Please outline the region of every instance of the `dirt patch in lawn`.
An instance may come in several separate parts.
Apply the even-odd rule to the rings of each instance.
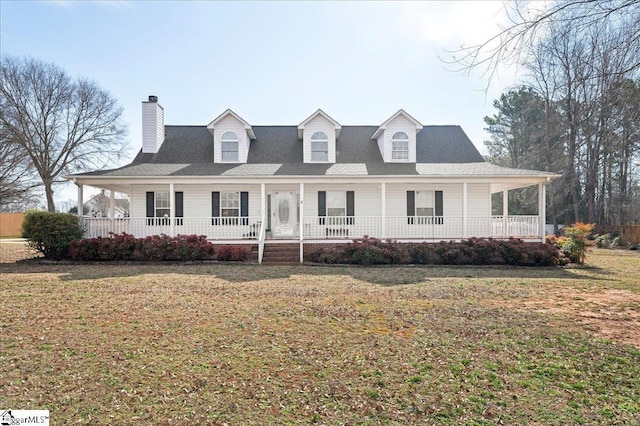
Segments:
[[[36,257],[41,257],[41,255],[36,251],[28,247],[26,243],[22,241],[12,240],[0,240],[0,263],[14,263],[21,260],[30,259]]]
[[[606,289],[601,292],[582,291],[574,288],[549,287],[542,290],[538,296],[518,301],[519,305],[515,308],[530,310],[536,312],[566,315],[575,319],[589,328],[598,336],[634,346],[640,348],[640,295],[626,290]]]

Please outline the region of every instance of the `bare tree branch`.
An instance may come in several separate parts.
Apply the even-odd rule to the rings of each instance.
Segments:
[[[451,58],[444,61],[457,67],[457,71],[479,70],[489,86],[500,65],[519,65],[527,60],[530,47],[552,34],[554,28],[560,28],[569,23],[574,31],[579,32],[589,29],[598,28],[620,31],[625,37],[619,38],[618,45],[611,48],[626,50],[631,58],[626,68],[614,72],[625,75],[640,68],[639,39],[640,41],[640,0],[564,0],[552,2],[543,2],[520,0],[513,2],[505,2],[505,10],[509,23],[506,27],[500,28],[496,34],[483,42],[469,46],[462,46],[458,49],[450,51]]]
[[[89,165],[96,168],[101,168],[111,164],[122,155],[125,145],[126,126],[122,122],[122,109],[114,98],[94,82],[86,79],[73,79],[56,65],[29,58],[3,57],[0,66],[0,125],[9,144],[20,147],[22,153],[29,161],[44,186],[49,211],[54,211],[53,186],[61,175],[82,170]]]

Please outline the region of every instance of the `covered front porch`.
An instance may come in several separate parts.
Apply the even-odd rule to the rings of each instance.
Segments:
[[[472,237],[487,238],[506,238],[515,237],[530,240],[541,240],[540,228],[542,223],[539,216],[503,215],[493,216],[450,216],[444,217],[422,216],[409,216],[391,217],[375,216],[305,217],[299,230],[291,235],[275,235],[264,227],[262,217],[224,218],[212,221],[212,217],[168,218],[151,219],[143,217],[101,218],[82,216],[81,220],[87,238],[106,237],[111,233],[119,234],[124,232],[139,237],[163,234],[172,236],[193,234],[206,236],[211,240],[234,241],[247,241],[263,239],[340,240],[359,238],[366,236],[382,239],[407,240],[458,240]]]
[[[537,181],[538,215],[509,215],[508,190],[533,185],[527,180],[503,182],[430,182],[410,183],[397,181],[325,183],[311,180],[303,183],[284,182],[270,183],[260,182],[193,184],[189,182],[146,185],[96,186],[108,189],[111,200],[109,217],[98,218],[85,216],[81,218],[87,237],[105,237],[112,233],[126,233],[139,237],[161,234],[172,236],[195,234],[217,241],[263,241],[271,239],[310,241],[350,240],[367,236],[382,239],[407,240],[458,240],[472,237],[487,238],[506,238],[515,237],[530,240],[544,240],[545,220],[545,182]],[[113,216],[115,191],[127,193],[131,198],[131,217],[117,218]],[[502,215],[491,214],[491,196],[494,192],[502,195]],[[84,185],[76,181],[78,188],[78,201],[82,203]]]

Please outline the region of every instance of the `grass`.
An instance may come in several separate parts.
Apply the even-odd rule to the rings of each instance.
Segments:
[[[364,268],[340,267],[263,267],[256,265],[122,265],[0,264],[0,295],[4,308],[0,323],[0,408],[49,409],[53,424],[198,424],[519,424],[640,424],[640,283],[636,272],[640,257],[637,252],[595,250],[584,268],[454,268],[438,267]]]

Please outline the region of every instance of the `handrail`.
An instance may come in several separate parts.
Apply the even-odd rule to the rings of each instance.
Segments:
[[[258,240],[258,263],[261,264],[263,259],[265,239],[266,239],[266,219],[264,214],[263,214],[261,219],[261,223]]]

